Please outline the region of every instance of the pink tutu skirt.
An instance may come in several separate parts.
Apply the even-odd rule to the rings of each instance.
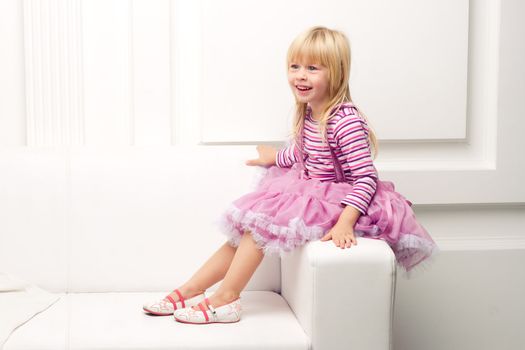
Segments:
[[[227,237],[231,246],[238,246],[242,235],[246,230],[250,231],[258,246],[267,254],[277,253],[281,255],[310,241],[319,240],[336,224],[344,207],[340,202],[353,188],[351,184],[343,182],[320,181],[316,179],[302,178],[298,164],[290,168],[268,167],[265,175],[258,184],[255,191],[248,193],[233,201],[219,219],[221,230]],[[354,227],[355,236],[381,239],[387,242],[394,252],[398,265],[408,271],[438,251],[437,246],[429,234],[417,221],[410,202],[395,190],[392,182],[378,180],[375,194],[365,215],[360,216]]]

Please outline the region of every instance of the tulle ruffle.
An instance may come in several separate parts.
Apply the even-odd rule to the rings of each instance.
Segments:
[[[303,220],[299,217],[291,218],[286,226],[272,224],[272,218],[267,215],[249,210],[241,210],[232,205],[226,210],[219,223],[221,227],[221,232],[227,236],[229,243],[233,246],[237,247],[244,232],[249,230],[259,248],[262,249],[265,255],[274,254],[278,254],[281,258],[285,252],[289,252],[311,240],[318,240],[325,234],[325,228],[318,226],[306,226]]]
[[[258,246],[267,254],[283,254],[310,241],[320,239],[336,224],[344,207],[340,202],[353,188],[351,184],[342,182],[321,181],[303,178],[298,167],[284,168],[273,166],[264,170],[255,183],[255,190],[235,200],[223,213],[218,221],[221,230],[233,246],[238,246],[241,236],[246,230],[250,231]],[[366,215],[361,215],[354,226],[354,232],[356,236],[381,239],[387,242],[393,251],[398,264],[408,275],[417,266],[427,266],[438,251],[438,247],[424,228],[419,224],[411,207],[412,203],[396,191],[392,182],[378,180],[375,194],[368,208]]]

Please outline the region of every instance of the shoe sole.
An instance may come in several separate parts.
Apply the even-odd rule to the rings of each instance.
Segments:
[[[202,323],[186,321],[178,319],[179,318],[174,317],[176,321],[183,323],[190,324],[203,324],[220,323],[235,323],[240,321],[240,319],[235,321],[218,321],[206,322]]]
[[[173,315],[173,312],[168,314],[169,313],[161,313],[157,312],[144,308],[143,309],[143,310],[154,315],[159,316],[169,316]]]

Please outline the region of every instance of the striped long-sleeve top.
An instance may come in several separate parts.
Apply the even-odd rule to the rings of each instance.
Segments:
[[[350,103],[344,103],[336,115],[330,118],[327,127],[327,138],[342,167],[347,182],[353,185],[353,190],[341,199],[341,204],[353,206],[363,214],[366,213],[377,186],[378,173],[373,163],[368,138],[369,129],[367,123],[359,114],[354,106]],[[304,147],[306,178],[313,178],[323,181],[335,181],[336,177],[333,161],[328,145],[323,144],[318,131],[319,123],[311,117],[311,111],[308,107],[304,125]],[[287,147],[279,150],[276,156],[276,166],[281,167],[290,167],[299,160],[300,154],[293,142]]]

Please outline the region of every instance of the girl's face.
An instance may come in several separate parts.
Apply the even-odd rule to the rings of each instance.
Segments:
[[[328,69],[322,65],[309,62],[290,62],[288,69],[288,81],[291,88],[298,101],[309,104],[314,111],[319,111],[329,99],[329,90]]]

